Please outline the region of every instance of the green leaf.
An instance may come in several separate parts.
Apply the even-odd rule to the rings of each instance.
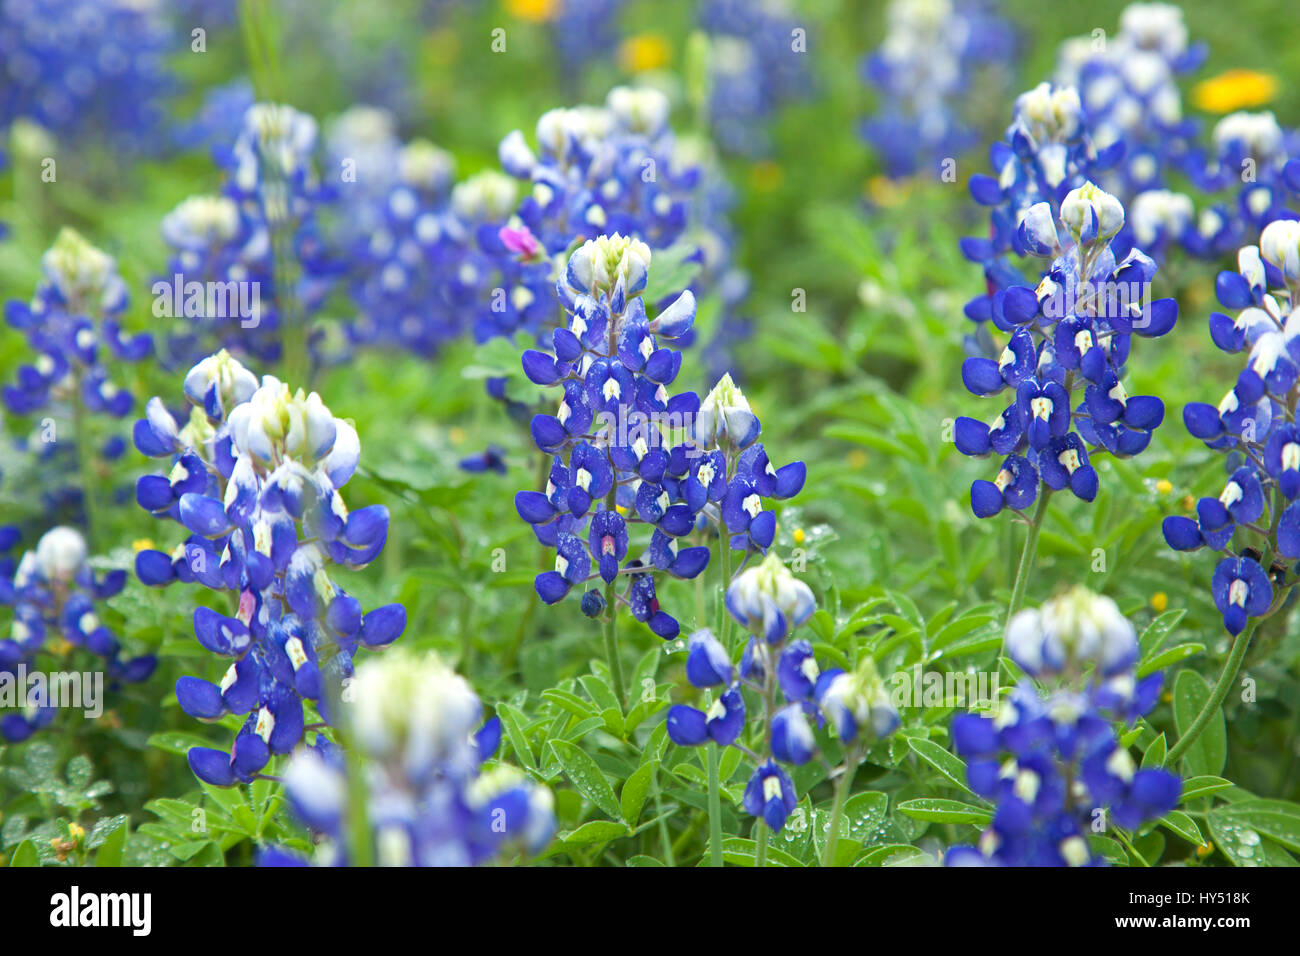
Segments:
[[[1167,746],[1165,735],[1161,732],[1144,751],[1140,766],[1144,768],[1162,768],[1167,751]]]
[[[1192,817],[1181,811],[1174,810],[1167,814],[1159,821],[1161,825],[1196,846],[1203,846],[1205,841]]]
[[[623,824],[601,820],[594,820],[586,823],[564,836],[562,842],[568,845],[584,845],[608,842],[628,835],[628,829]]]
[[[916,755],[935,768],[957,788],[969,794],[973,794],[966,783],[966,767],[963,761],[938,744],[928,739],[909,735],[907,739],[908,745]]]
[[[197,735],[183,732],[165,732],[152,734],[146,742],[147,746],[155,747],[170,753],[185,756],[192,747],[212,747],[212,742]]]
[[[1181,802],[1185,804],[1193,800],[1203,798],[1225,789],[1235,786],[1232,782],[1220,777],[1208,775],[1186,778],[1183,782]]]
[[[1170,666],[1205,650],[1205,645],[1198,642],[1190,642],[1169,648],[1141,662],[1136,671],[1136,676],[1140,679]]]
[[[129,828],[126,817],[119,817],[120,824],[111,830],[104,838],[95,857],[95,866],[100,867],[122,867],[122,859]],[[100,829],[98,824],[96,830]]]
[[[39,856],[34,843],[29,838],[20,843],[12,855],[8,865],[12,867],[39,867]]]
[[[516,757],[525,768],[533,773],[537,773],[535,760],[523,728],[527,722],[523,714],[512,706],[502,703],[497,706],[497,714],[501,717],[503,726]]]
[[[1269,799],[1256,799],[1238,802],[1212,810],[1209,816],[1220,821],[1226,834],[1234,838],[1234,842],[1240,847],[1257,846],[1260,835],[1265,836],[1293,851],[1300,851],[1300,805],[1286,801]]]
[[[1226,729],[1221,707],[1212,717],[1201,735],[1183,756],[1182,765],[1185,776],[1218,775],[1226,763],[1227,747]],[[1187,669],[1180,671],[1175,681],[1173,693],[1173,706],[1175,725],[1180,737],[1185,733],[1211,695],[1211,687],[1199,673]]]
[[[635,827],[639,818],[649,790],[650,785],[657,768],[657,761],[652,761],[641,766],[628,777],[623,786],[620,798],[621,814],[623,819],[629,827]]]
[[[550,743],[566,774],[579,792],[609,817],[616,819],[621,819],[621,808],[610,785],[593,759],[578,747],[567,741],[553,739]]]
[[[984,825],[992,820],[993,814],[991,810],[951,800],[926,798],[905,801],[897,805],[897,810],[914,819],[932,822],[961,823]]]
[[[756,861],[757,846],[754,840],[737,837],[723,837],[723,857],[725,862],[735,865],[753,867]],[[795,867],[805,866],[801,861],[785,852],[769,845],[766,852],[766,866]]]
[[[909,844],[891,843],[873,847],[867,850],[857,862],[857,866],[877,867],[886,865],[887,861],[897,857],[910,858],[921,854],[920,850]]]
[[[1185,614],[1185,609],[1177,609],[1164,612],[1154,619],[1144,630],[1139,640],[1142,659],[1146,659],[1156,653]]]

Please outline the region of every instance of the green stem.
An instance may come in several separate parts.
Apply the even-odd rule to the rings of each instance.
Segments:
[[[1168,752],[1164,762],[1166,766],[1173,766],[1197,740],[1221,706],[1235,680],[1252,637],[1261,619],[1257,619],[1251,626],[1245,629],[1235,637],[1227,660],[1210,696],[1188,729]]]
[[[86,539],[89,553],[93,553],[98,539],[96,526],[97,510],[95,504],[97,488],[94,475],[93,464],[94,451],[88,431],[87,415],[82,396],[82,377],[79,371],[74,374],[73,393],[71,401],[73,420],[73,437],[83,498],[83,508],[86,519]]]
[[[1042,490],[1039,496],[1038,503],[1030,523],[1019,565],[1008,610],[1008,620],[1018,612],[1023,605],[1029,577],[1035,560],[1039,537],[1051,491]]]
[[[719,632],[717,636],[730,655],[732,651],[731,642],[731,618],[725,606],[725,595],[731,581],[732,567],[732,553],[729,541],[729,536],[724,522],[720,524],[722,583],[718,598],[718,606],[717,617]]]
[[[658,773],[657,767],[651,781],[655,811],[658,818],[658,826],[661,845],[664,857],[664,862],[667,867],[671,868],[675,866],[674,855],[666,818],[663,812],[661,792],[658,782]]]
[[[766,865],[767,851],[769,838],[769,829],[764,821],[760,819],[756,824],[759,830],[758,835],[755,862],[755,868],[764,868]]]
[[[626,710],[627,702],[621,663],[618,652],[617,631],[617,597],[614,583],[609,583],[605,589],[605,595],[607,616],[603,627],[604,647],[606,659],[614,686],[615,691],[621,707]]]
[[[1137,860],[1142,867],[1150,867],[1150,863],[1145,858],[1134,846],[1130,840],[1118,826],[1114,831],[1121,844],[1127,849],[1131,856]]]
[[[836,785],[828,835],[822,861],[822,867],[833,867],[838,840],[840,824],[848,791],[857,768],[858,760],[856,750],[847,757],[843,775]]]
[[[707,746],[709,841],[710,867],[723,867],[720,780],[720,747],[710,742]]]

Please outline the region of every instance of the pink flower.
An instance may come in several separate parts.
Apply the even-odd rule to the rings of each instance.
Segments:
[[[499,231],[499,236],[504,245],[512,252],[522,255],[526,259],[534,259],[539,257],[541,252],[541,246],[536,238],[527,227],[522,225],[518,228],[507,226],[502,227]]]

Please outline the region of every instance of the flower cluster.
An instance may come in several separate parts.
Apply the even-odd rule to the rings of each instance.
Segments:
[[[1221,495],[1201,497],[1196,506],[1196,517],[1168,516],[1163,523],[1164,537],[1173,549],[1190,552],[1204,546],[1223,553],[1212,578],[1212,594],[1227,629],[1235,635],[1243,631],[1249,619],[1270,614],[1296,582],[1296,559],[1300,558],[1300,431],[1294,416],[1300,389],[1300,341],[1297,337],[1300,299],[1300,221],[1279,219],[1264,228],[1259,244],[1240,249],[1237,270],[1220,272],[1215,286],[1223,307],[1237,311],[1236,317],[1216,312],[1209,317],[1210,335],[1216,346],[1227,353],[1249,352],[1244,369],[1219,404],[1190,403],[1184,407],[1184,422],[1190,434],[1228,456],[1228,478]]]
[[[528,350],[521,359],[525,374],[538,385],[562,387],[563,398],[555,415],[538,414],[530,425],[537,448],[554,457],[545,492],[523,491],[516,496],[516,508],[544,544],[557,548],[556,567],[536,579],[536,591],[547,604],[560,601],[573,587],[600,578],[611,590],[620,573],[629,576],[625,600],[635,617],[667,640],[678,634],[678,621],[659,608],[653,576],[657,571],[692,579],[706,567],[710,554],[708,546],[679,547],[679,541],[698,529],[715,528],[725,546],[742,551],[766,551],[775,536],[775,515],[763,507],[764,497],[789,498],[802,488],[806,471],[801,461],[775,469],[758,440],[760,423],[727,375],[702,403],[693,391],[670,396],[668,389],[679,373],[682,354],[659,344],[687,332],[695,318],[695,298],[688,290],[650,320],[643,298],[652,253],[645,243],[615,234],[586,242],[570,258],[556,289],[570,321],[553,333],[553,352]],[[597,591],[584,598],[583,611],[596,617],[606,604]],[[631,533],[639,524],[649,532],[649,541],[635,548]],[[683,439],[673,447],[669,441],[679,432]]]
[[[175,687],[183,711],[208,722],[230,714],[249,714],[229,753],[204,747],[190,750],[189,763],[199,778],[220,786],[251,780],[275,754],[287,754],[304,735],[304,701],[313,701],[327,723],[332,693],[351,674],[353,653],[361,646],[387,647],[405,628],[405,609],[397,603],[363,613],[360,603],[331,578],[331,568],[363,568],[383,550],[389,523],[388,509],[379,504],[349,512],[339,492],[358,467],[360,448],[355,428],[332,415],[316,393],[294,392],[270,375],[261,382],[224,351],[199,362],[185,377],[184,390],[193,407],[183,429],[158,397],[152,398],[134,431],[136,446],[146,456],[171,459],[171,471],[140,478],[136,499],[148,512],[180,522],[191,534],[173,554],[147,548],[137,555],[136,572],[145,585],[162,586],[175,580],[196,581],[213,590],[236,592],[239,606],[232,617],[203,606],[194,611],[194,634],[207,650],[233,661],[219,684],[184,676]]]
[[[154,282],[155,312],[172,319],[162,347],[168,366],[189,362],[215,345],[264,361],[274,361],[280,355],[280,345],[273,321],[263,322],[262,292],[274,290],[274,266],[266,224],[247,207],[224,195],[193,195],[180,202],[161,222],[161,234],[170,251],[167,278]]]
[[[1022,258],[1032,253],[1021,234],[1022,222],[1031,208],[1046,202],[1054,221],[1067,194],[1116,163],[1123,156],[1124,142],[1120,140],[1099,151],[1089,135],[1077,88],[1057,87],[1045,82],[1017,97],[1014,118],[1004,138],[990,146],[990,160],[995,175],[974,174],[969,178],[969,191],[978,204],[990,207],[989,236],[962,239],[962,254],[983,266],[989,292],[972,300],[966,307],[967,316],[978,323],[988,320],[993,293],[1023,280],[1006,256],[1010,253]]]
[[[467,866],[487,863],[514,849],[535,853],[547,844],[555,828],[551,792],[505,764],[486,768],[502,737],[499,717],[480,725],[482,706],[469,684],[434,656],[395,653],[361,664],[349,689],[344,715],[365,776],[368,834],[377,866]],[[339,748],[319,734],[314,745],[297,750],[284,773],[285,791],[294,810],[318,839],[314,857],[317,864],[348,865],[349,803],[353,793]],[[306,859],[274,847],[261,853],[260,865],[305,865]]]
[[[155,143],[165,115],[162,99],[176,85],[163,60],[173,45],[173,35],[155,5],[121,0],[8,0],[0,6],[0,63],[4,63],[4,83],[0,87],[0,131],[21,116],[67,139],[108,143],[125,152],[139,152],[143,144]]]
[[[977,132],[970,125],[968,101],[978,73],[1005,68],[1016,53],[1016,36],[1010,24],[989,11],[986,4],[972,0],[891,0],[886,12],[886,35],[880,47],[864,59],[862,76],[880,92],[881,104],[877,112],[863,123],[863,134],[879,153],[885,173],[892,178],[906,177],[947,157],[954,157],[975,144]]]
[[[162,234],[171,251],[168,276],[154,284],[155,314],[175,319],[178,330],[168,337],[168,363],[184,368],[221,347],[266,362],[280,359],[285,322],[300,326],[317,310],[336,282],[341,268],[317,218],[320,208],[333,199],[334,191],[322,184],[316,171],[317,124],[313,118],[286,105],[259,102],[246,109],[235,144],[213,149],[226,178],[220,196],[199,195],[185,200],[163,219]],[[296,333],[318,347],[305,327]]]
[[[1298,216],[1285,205],[1300,191],[1300,132],[1283,130],[1273,113],[1266,111],[1255,113],[1241,111],[1227,115],[1218,122],[1212,131],[1212,149],[1194,149],[1185,160],[1184,169],[1195,186],[1221,200],[1203,210],[1185,240],[1186,249],[1194,255],[1212,259],[1222,258],[1260,232],[1270,221]]]
[[[43,277],[30,304],[11,299],[5,306],[6,323],[25,335],[36,362],[20,366],[16,383],[3,388],[4,404],[17,415],[29,415],[60,402],[82,403],[87,410],[121,418],[132,409],[132,395],[113,383],[103,362],[105,348],[118,360],[139,361],[152,353],[152,340],[147,333],[126,334],[120,319],[128,303],[127,286],[118,273],[115,260],[70,228],[63,229],[41,260]]]
[[[707,114],[713,138],[724,151],[746,155],[763,154],[769,147],[767,124],[772,112],[788,102],[806,96],[812,88],[812,75],[806,64],[807,37],[802,35],[803,27],[783,0],[758,4],[737,0],[704,0],[699,15],[701,28],[709,35]]]
[[[116,570],[97,577],[87,563],[88,551],[85,539],[77,530],[62,525],[45,532],[34,550],[26,552],[14,567],[10,558],[0,562],[0,604],[13,607],[12,636],[0,640],[0,676],[12,680],[42,652],[63,656],[72,647],[85,648],[103,659],[108,678],[133,684],[147,679],[155,670],[156,658],[150,654],[124,659],[118,639],[96,614],[96,603],[120,593],[126,582],[126,571]],[[0,716],[0,739],[18,743],[53,721],[56,711],[55,703],[34,691],[20,710]],[[19,676],[15,683],[27,693],[25,676]],[[0,537],[14,539],[13,533],[0,528]],[[13,541],[2,542],[6,551]]]
[[[990,297],[990,322],[1010,337],[998,358],[975,356],[965,359],[962,370],[963,383],[974,395],[995,395],[1012,388],[1016,397],[991,425],[965,417],[957,419],[954,440],[961,453],[982,458],[993,452],[1003,459],[995,481],[977,480],[971,490],[972,509],[979,518],[995,515],[1005,507],[1021,512],[1037,499],[1040,480],[1051,491],[1069,488],[1077,497],[1091,502],[1098,491],[1098,477],[1089,457],[1104,451],[1123,458],[1143,452],[1164,415],[1164,404],[1155,396],[1129,396],[1121,382],[1134,334],[1154,338],[1172,330],[1178,315],[1174,299],[1149,301],[1149,288],[1157,266],[1137,249],[1118,259],[1111,241],[1124,225],[1124,210],[1117,199],[1088,182],[1067,194],[1059,210],[1064,232],[1058,231],[1051,205],[1043,201],[1028,210],[1018,231],[1020,244],[1030,253],[1052,261],[1036,289],[1014,284]]]
[[[1031,682],[1020,683],[1002,703],[996,717],[965,713],[954,718],[951,735],[958,754],[967,759],[967,781],[973,792],[997,805],[993,820],[976,845],[952,847],[946,857],[946,865],[1061,866],[1102,865],[1087,841],[1100,815],[1130,831],[1173,810],[1180,800],[1181,782],[1175,774],[1162,768],[1138,768],[1128,749],[1119,743],[1113,724],[1127,726],[1156,706],[1163,675],[1160,671],[1139,681],[1134,673],[1139,651],[1135,630],[1111,600],[1079,587],[1037,608],[1019,612],[1008,624],[1005,650],[1028,675],[1049,685],[1043,693]]]
[[[668,121],[669,99],[658,90],[617,87],[609,91],[604,108],[585,106],[550,110],[537,121],[535,152],[518,129],[505,136],[499,147],[500,164],[507,173],[530,184],[531,188],[497,240],[512,257],[533,261],[564,255],[576,242],[616,233],[641,240],[653,250],[665,249],[683,235],[691,215],[692,194],[701,180],[701,167],[684,161]]]
[[[1204,44],[1190,45],[1181,8],[1166,3],[1133,3],[1121,13],[1120,28],[1114,37],[1085,36],[1066,40],[1059,50],[1056,83],[1077,88],[1093,142],[1102,149],[1124,142],[1123,160],[1098,181],[1128,205],[1145,191],[1165,188],[1169,174],[1181,166],[1196,131],[1194,122],[1184,117],[1177,77],[1198,67],[1206,55]]]
[[[445,227],[454,244],[450,259],[446,261],[447,295],[458,310],[468,315],[474,340],[481,343],[499,336],[508,338],[520,330],[534,336],[554,314],[550,296],[554,278],[552,262],[536,238],[515,214],[520,185],[514,178],[496,170],[485,170],[457,184],[452,191],[450,205],[451,217]]]
[[[356,108],[337,121],[330,140],[336,163],[356,173],[345,179],[341,197],[347,232],[341,241],[349,250],[351,294],[358,313],[346,329],[352,345],[397,345],[427,358],[444,343],[466,332],[478,283],[464,280],[472,232],[450,209],[455,158],[424,139],[401,145],[392,131],[392,118],[382,111]],[[338,127],[347,118],[348,135],[344,137]]]
[[[810,718],[820,727],[829,721],[845,748],[863,739],[885,737],[899,726],[899,716],[869,657],[852,674],[838,668],[820,672],[810,641],[789,639],[816,610],[812,591],[789,572],[773,552],[762,562],[737,574],[726,591],[726,609],[750,634],[738,667],[722,643],[708,630],[696,632],[688,642],[686,677],[697,688],[721,688],[720,695],[703,710],[686,705],[674,705],[668,712],[666,725],[670,740],[684,747],[715,743],[721,747],[737,746],[754,760],[755,768],[742,797],[745,810],[779,833],[798,801],[793,782],[780,763],[801,767],[818,751]],[[754,734],[762,740],[755,751],[746,746],[747,712],[744,690],[749,689],[763,704],[764,720],[755,723]]]

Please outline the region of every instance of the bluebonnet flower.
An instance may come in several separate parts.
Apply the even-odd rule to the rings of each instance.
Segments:
[[[652,256],[647,244],[615,234],[586,242],[570,258],[556,289],[570,322],[553,333],[553,351],[528,350],[521,360],[526,376],[539,385],[560,387],[564,393],[556,414],[535,415],[530,428],[537,448],[554,457],[545,492],[523,491],[516,496],[516,509],[544,544],[557,548],[556,569],[537,576],[536,591],[546,603],[557,603],[574,587],[599,577],[611,587],[621,573],[630,576],[624,600],[635,617],[667,640],[677,635],[680,625],[659,606],[653,575],[663,572],[682,578],[695,578],[710,561],[708,545],[681,547],[682,538],[711,527],[732,550],[765,552],[775,536],[775,515],[763,506],[765,498],[790,498],[801,489],[807,472],[801,461],[776,468],[757,439],[761,428],[747,401],[727,375],[702,403],[693,391],[672,396],[668,390],[681,369],[681,354],[659,342],[679,338],[695,320],[695,297],[687,290],[651,320],[642,297]],[[631,539],[640,528],[642,541]],[[682,442],[669,444],[678,432]]]
[[[535,336],[554,312],[550,302],[554,280],[553,267],[540,241],[515,213],[519,192],[518,183],[511,177],[496,170],[485,170],[455,185],[450,198],[450,216],[443,221],[443,233],[451,244],[450,258],[444,270],[447,277],[446,294],[456,311],[469,315],[473,339],[481,343],[498,336],[509,337],[520,331]]]
[[[346,722],[365,773],[366,818],[378,866],[461,866],[486,864],[513,850],[535,853],[544,847],[555,831],[552,794],[508,765],[485,766],[499,745],[501,729],[498,717],[480,726],[482,703],[466,681],[433,656],[396,653],[361,664],[349,689]],[[339,749],[319,734],[314,745],[297,750],[284,773],[285,790],[293,810],[316,837],[314,863],[348,866],[349,802],[354,796]],[[306,865],[308,860],[280,848],[268,848],[258,858],[262,866]]]
[[[61,401],[80,402],[90,411],[120,418],[129,413],[133,404],[130,393],[114,384],[104,363],[105,351],[120,361],[138,361],[150,355],[153,343],[148,333],[128,334],[120,321],[128,303],[127,287],[117,271],[115,260],[66,227],[42,258],[42,279],[30,304],[11,299],[5,306],[6,323],[25,335],[36,360],[19,367],[16,384],[3,387],[4,404],[16,415],[30,415]]]
[[[247,80],[241,79],[204,90],[203,99],[196,113],[188,119],[177,124],[172,135],[178,148],[189,150],[210,150],[227,148],[238,138],[246,113],[257,102],[252,86]]]
[[[428,357],[446,342],[467,332],[473,304],[469,290],[477,290],[476,277],[465,281],[474,268],[468,245],[472,230],[450,209],[454,157],[426,141],[416,140],[393,149],[389,164],[394,171],[380,178],[380,185],[367,185],[357,199],[345,193],[344,210],[352,226],[352,296],[358,307],[357,317],[349,324],[348,333],[353,343],[397,345]],[[379,166],[377,154],[369,166]]]
[[[1189,153],[1183,165],[1194,186],[1220,200],[1200,212],[1195,229],[1184,242],[1189,252],[1203,258],[1221,258],[1247,241],[1276,219],[1300,219],[1300,214],[1286,206],[1294,193],[1300,193],[1300,131],[1284,130],[1270,111],[1254,113],[1242,111],[1224,116],[1212,130],[1212,150],[1195,149]]]
[[[1090,137],[1077,88],[1057,87],[1045,82],[1019,96],[1016,101],[1014,119],[1003,140],[992,143],[989,156],[995,175],[976,174],[970,177],[969,190],[978,204],[990,207],[989,236],[963,239],[961,245],[964,256],[984,267],[988,291],[967,304],[966,315],[977,323],[989,320],[993,294],[1011,285],[1023,283],[1023,279],[1008,258],[1009,253],[1022,258],[1030,254],[1020,227],[1030,210],[1046,202],[1048,211],[1037,213],[1054,223],[1059,216],[1061,202],[1070,192],[1114,165],[1123,156],[1124,142],[1120,140],[1099,151]]]
[[[235,141],[212,149],[225,177],[220,196],[199,195],[183,201],[162,221],[162,234],[170,249],[169,275],[154,283],[155,315],[171,317],[176,328],[167,338],[166,363],[169,368],[186,368],[222,347],[242,357],[267,362],[280,361],[286,336],[305,340],[315,359],[323,360],[322,330],[310,328],[310,320],[336,285],[343,269],[333,238],[325,233],[318,214],[335,199],[334,190],[321,182],[316,168],[317,126],[313,118],[284,104],[256,103],[245,110]]]
[[[962,454],[979,457],[995,454],[1003,460],[995,481],[977,480],[972,486],[971,507],[978,517],[990,517],[1006,507],[1021,511],[1037,500],[1039,479],[1051,490],[1070,489],[1077,497],[1090,502],[1099,488],[1091,457],[1104,452],[1127,458],[1143,451],[1164,415],[1163,403],[1154,396],[1128,396],[1121,381],[1133,335],[1158,338],[1176,323],[1178,305],[1171,299],[1148,301],[1148,290],[1157,267],[1137,249],[1118,259],[1112,241],[1124,224],[1124,210],[1116,198],[1088,183],[1066,195],[1060,210],[1061,233],[1046,202],[1029,209],[1019,229],[1020,241],[1032,254],[1052,260],[1037,289],[1015,285],[991,297],[991,324],[1011,335],[999,358],[972,356],[964,361],[961,378],[972,395],[996,395],[1013,388],[1014,399],[991,425],[964,416],[956,421],[955,442]]]
[[[952,737],[957,753],[967,759],[967,781],[973,792],[997,805],[993,820],[975,846],[955,846],[947,852],[946,865],[1065,866],[1102,865],[1087,841],[1098,814],[1130,831],[1173,810],[1179,802],[1182,784],[1176,774],[1161,768],[1139,769],[1129,751],[1119,743],[1114,725],[1128,726],[1156,706],[1163,675],[1159,672],[1138,681],[1134,671],[1139,651],[1135,629],[1111,600],[1078,587],[1038,608],[1021,611],[1009,622],[1005,644],[1008,655],[1031,677],[1048,685],[1043,693],[1030,680],[1020,684],[1001,703],[996,717],[962,714],[953,720]]]
[[[758,4],[737,0],[706,0],[700,5],[699,19],[702,29],[709,35],[707,116],[713,137],[723,150],[748,155],[759,155],[769,150],[768,124],[774,111],[790,102],[808,96],[814,81],[806,62],[808,37],[797,43],[795,30],[806,30],[807,24],[796,19],[785,0],[770,0]]]
[[[892,0],[886,11],[886,35],[881,45],[863,61],[863,77],[879,91],[881,102],[878,111],[863,123],[863,135],[877,149],[887,176],[901,178],[961,153],[976,143],[977,130],[972,127],[971,91],[977,88],[980,75],[1005,73],[1016,53],[1016,37],[1010,23],[992,13],[984,3],[941,0]]]
[[[118,637],[98,619],[97,603],[120,593],[126,582],[126,572],[119,569],[97,576],[88,565],[87,543],[79,531],[62,526],[50,529],[40,538],[34,550],[25,553],[14,568],[10,560],[0,561],[0,604],[13,607],[13,624],[10,636],[0,640],[0,677],[14,683],[28,698],[16,711],[0,714],[0,739],[18,743],[54,721],[56,704],[38,692],[29,695],[25,673],[34,670],[38,653],[64,657],[71,647],[84,648],[103,659],[106,675],[112,680],[135,683],[148,679],[156,667],[156,658],[149,654],[124,658]],[[0,529],[6,551],[13,543],[14,533]]]
[[[123,0],[8,0],[0,5],[0,60],[5,66],[5,82],[0,87],[0,130],[19,117],[27,118],[69,141],[104,143],[124,152],[138,152],[155,144],[165,115],[163,100],[177,86],[163,59],[174,46],[172,33],[153,5]]]
[[[582,69],[604,51],[612,50],[617,44],[617,19],[627,0],[561,0],[550,19],[550,34],[563,69],[572,77],[581,73]]]
[[[352,670],[353,653],[360,647],[386,647],[405,628],[405,609],[396,603],[364,613],[358,600],[332,580],[332,568],[362,568],[381,553],[388,532],[388,510],[379,504],[349,512],[339,492],[357,468],[361,447],[354,427],[332,415],[315,393],[294,392],[270,375],[260,382],[224,350],[196,365],[186,376],[184,391],[193,408],[183,429],[158,397],[151,399],[133,434],[140,452],[173,462],[167,474],[146,475],[137,483],[137,500],[148,512],[180,522],[191,534],[173,553],[144,549],[137,554],[136,573],[146,585],[163,586],[175,580],[196,581],[213,590],[237,593],[237,609],[232,617],[202,606],[194,614],[195,635],[206,649],[233,662],[219,685],[193,677],[180,678],[175,689],[183,711],[206,722],[231,714],[249,714],[230,752],[196,747],[189,752],[190,767],[204,781],[221,787],[253,779],[274,755],[289,753],[304,735],[304,701],[311,701],[328,723],[332,696]]]
[[[573,243],[616,233],[643,241],[653,251],[666,249],[681,239],[690,241],[693,228],[704,228],[715,241],[723,235],[715,194],[705,195],[702,188],[716,189],[716,180],[706,177],[701,157],[681,147],[668,124],[669,104],[665,94],[650,88],[614,87],[602,108],[585,106],[547,111],[537,122],[535,151],[517,129],[506,136],[498,147],[503,170],[530,185],[509,222],[490,221],[497,231],[478,229],[478,245],[500,263],[505,284],[490,278],[484,288],[505,288],[505,302],[486,302],[475,329],[476,340],[521,329],[536,334],[541,329],[533,322],[551,317],[554,311],[542,306],[535,316],[525,308],[516,324],[510,325],[514,297],[522,295],[530,306],[536,303],[536,278],[553,281]],[[523,294],[517,290],[509,269],[526,267]]]
[[[165,277],[154,281],[155,315],[170,317],[172,329],[163,336],[162,349],[166,366],[174,368],[216,348],[225,348],[241,356],[269,362],[278,361],[281,351],[274,306],[269,298],[263,309],[263,290],[270,296],[275,289],[273,251],[267,225],[254,208],[223,195],[196,195],[186,198],[162,219],[160,231],[171,253]]]
[[[1196,123],[1184,117],[1177,77],[1198,68],[1208,50],[1205,44],[1190,44],[1181,8],[1166,3],[1133,3],[1122,11],[1119,29],[1113,37],[1082,36],[1064,41],[1059,51],[1056,83],[1078,89],[1091,139],[1101,151],[1123,142],[1123,160],[1095,180],[1129,205],[1144,191],[1167,187],[1170,173],[1181,167],[1196,132]]]
[[[1294,419],[1300,368],[1300,342],[1297,338],[1297,306],[1300,302],[1300,221],[1285,219],[1268,224],[1258,243],[1239,250],[1237,271],[1221,271],[1215,284],[1220,303],[1238,314],[1211,313],[1209,334],[1217,347],[1228,353],[1248,352],[1245,367],[1218,406],[1197,402],[1186,404],[1183,416],[1188,432],[1228,456],[1228,477],[1221,494],[1198,499],[1195,518],[1179,515],[1166,517],[1162,526],[1167,543],[1176,550],[1191,551],[1204,546],[1223,553],[1212,578],[1212,595],[1228,631],[1238,635],[1252,618],[1265,617],[1276,609],[1296,582],[1295,562],[1300,553],[1300,435]]]
[[[828,721],[846,749],[863,738],[883,738],[897,728],[900,718],[869,657],[851,674],[837,668],[821,672],[808,641],[789,639],[813,614],[816,602],[810,589],[788,571],[775,553],[770,552],[759,565],[742,570],[730,583],[725,596],[727,611],[751,635],[737,667],[720,641],[708,629],[692,634],[687,647],[686,676],[694,688],[717,689],[718,696],[702,710],[685,704],[671,706],[666,719],[667,735],[680,746],[697,746],[710,743],[740,748],[755,765],[741,803],[749,814],[762,818],[771,830],[779,832],[798,801],[793,782],[782,765],[801,766],[811,761],[818,750],[813,728]],[[747,721],[754,709],[745,702],[746,688],[761,702],[760,720]],[[746,731],[752,723],[764,742],[757,752],[749,748]]]

